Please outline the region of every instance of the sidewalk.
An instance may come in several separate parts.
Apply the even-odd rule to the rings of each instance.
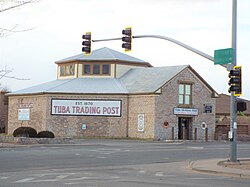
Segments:
[[[238,163],[231,163],[226,160],[222,158],[220,160],[219,158],[217,159],[202,160],[192,161],[188,164],[190,168],[195,171],[205,173],[215,174],[227,176],[245,178],[250,179],[250,169],[249,171],[250,165],[250,158],[238,159],[241,161]],[[244,163],[244,165],[242,164],[240,163]],[[247,165],[247,169],[246,167]]]
[[[21,145],[10,143],[0,143],[0,148],[11,148],[24,146],[25,145]]]

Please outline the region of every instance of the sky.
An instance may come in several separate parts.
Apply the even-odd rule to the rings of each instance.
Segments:
[[[110,0],[42,0],[37,3],[23,6],[14,10],[0,13],[0,26],[6,28],[15,28],[21,30],[30,30],[25,32],[12,33],[4,37],[0,37],[0,69],[8,69],[13,71],[7,75],[30,80],[18,80],[6,78],[0,79],[1,86],[7,87],[9,90],[14,91],[51,81],[57,79],[57,65],[53,62],[82,53],[82,35],[86,32],[92,32],[92,39],[104,39],[109,38],[122,37],[122,31],[125,27],[132,26],[132,32],[134,36],[141,35],[159,35],[172,38],[186,44],[211,56],[214,56],[214,50],[227,48],[231,48],[232,28],[232,0],[128,0],[124,1]],[[141,38],[132,40],[132,51],[125,53],[143,60],[157,67],[161,66],[190,65],[219,93],[223,93],[228,94],[228,72],[225,68],[210,61],[171,42],[164,40],[152,38]],[[242,65],[243,77],[243,91],[242,98],[250,99],[250,61],[248,55],[250,51],[250,0],[238,0],[237,15],[237,65]],[[107,42],[96,42],[92,43],[92,50],[107,47],[120,52],[124,52],[121,46],[123,41],[109,41]]]

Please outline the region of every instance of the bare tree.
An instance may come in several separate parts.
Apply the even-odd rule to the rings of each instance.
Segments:
[[[0,79],[4,78],[2,77],[9,78],[10,78],[18,80],[29,80],[31,79],[20,78],[13,76],[11,76],[7,75],[13,71],[14,70],[5,69],[1,69],[0,72]]]
[[[1,0],[0,3],[1,8],[0,12],[2,12],[10,10],[24,5],[27,4],[32,3],[37,1],[35,0],[25,0],[27,1],[23,0],[22,1],[18,0]]]
[[[3,13],[7,11],[11,11],[11,10],[24,6],[28,4],[35,3],[41,0],[0,0],[0,13]],[[15,25],[9,28],[0,27],[0,37],[3,37],[13,33],[20,32],[28,31],[34,29],[32,28],[22,29],[18,29],[18,25]]]
[[[11,11],[12,10],[26,5],[29,4],[38,2],[40,0],[0,0],[0,13],[3,13],[7,11]],[[8,28],[0,27],[0,37],[8,36],[10,34],[20,32],[28,31],[33,29],[34,28],[22,29],[18,29],[18,25],[15,25],[10,28]],[[9,78],[19,80],[30,80],[28,79],[20,78],[13,76],[11,76],[7,75],[14,71],[9,69],[8,70],[5,66],[5,69],[0,69],[0,79],[5,78]]]

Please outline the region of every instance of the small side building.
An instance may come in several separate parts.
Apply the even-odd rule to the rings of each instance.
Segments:
[[[219,94],[219,96],[216,100],[216,124],[215,139],[218,140],[228,140],[228,134],[230,127],[230,96],[225,94]],[[246,104],[247,110],[243,112],[237,112],[237,140],[242,141],[250,141],[250,101],[245,99],[237,98],[237,101],[244,101]]]
[[[9,110],[8,133],[12,134],[17,127],[24,126],[30,126],[34,128],[38,131],[47,130],[52,131],[56,136],[85,137],[118,137],[123,138],[127,137],[134,138],[166,140],[179,139],[191,140],[195,139],[200,140],[210,140],[214,139],[215,122],[215,100],[217,93],[190,65],[162,67],[153,67],[150,63],[113,50],[108,48],[102,48],[92,52],[91,56],[86,56],[82,54],[71,57],[55,62],[58,67],[57,80],[46,83],[22,90],[9,94]]]

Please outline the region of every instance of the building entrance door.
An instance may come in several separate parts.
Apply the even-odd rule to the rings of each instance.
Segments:
[[[184,117],[179,117],[178,120],[178,139],[183,140],[191,140],[192,138],[192,118]]]

